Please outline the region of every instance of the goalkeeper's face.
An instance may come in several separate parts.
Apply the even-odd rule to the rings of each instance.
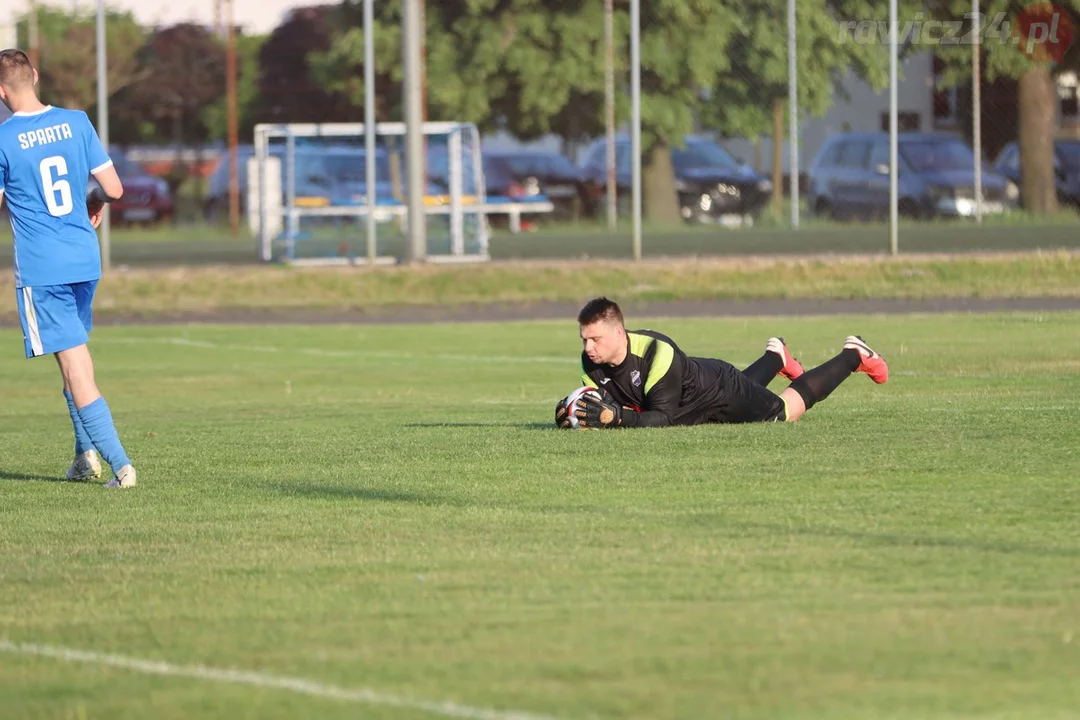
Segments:
[[[619,324],[614,324],[602,320],[591,324],[580,327],[580,335],[585,353],[593,363],[617,365],[625,358],[626,350],[626,337],[624,328]]]

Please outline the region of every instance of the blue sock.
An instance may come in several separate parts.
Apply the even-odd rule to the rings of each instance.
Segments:
[[[80,455],[94,448],[92,441],[83,426],[82,421],[77,410],[71,393],[65,389],[63,393],[66,399],[75,434],[75,454]]]
[[[101,397],[77,411],[87,434],[102,457],[112,468],[114,473],[124,466],[131,463],[120,441],[114,425],[110,409],[104,398]]]

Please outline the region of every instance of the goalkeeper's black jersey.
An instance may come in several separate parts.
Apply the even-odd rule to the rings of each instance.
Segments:
[[[623,362],[617,366],[593,363],[583,351],[582,356],[582,380],[584,384],[602,388],[620,404],[638,411],[624,413],[623,426],[649,426],[686,425],[722,421],[733,397],[741,396],[740,388],[747,383],[737,368],[722,360],[688,357],[668,336],[649,330],[636,330],[627,332],[628,352]]]

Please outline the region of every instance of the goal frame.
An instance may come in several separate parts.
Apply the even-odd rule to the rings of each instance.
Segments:
[[[278,236],[286,240],[286,252],[279,260],[292,264],[327,265],[393,264],[399,260],[391,256],[376,256],[377,237],[366,231],[367,254],[363,257],[296,258],[294,252],[301,217],[336,217],[363,218],[369,214],[407,218],[408,201],[387,206],[375,204],[374,193],[369,192],[366,205],[334,205],[323,207],[298,207],[295,203],[295,176],[294,167],[296,140],[300,138],[367,138],[367,126],[363,123],[261,123],[254,127],[254,163],[258,179],[257,190],[253,193],[256,206],[253,218],[257,223],[256,237],[258,258],[265,263],[273,261],[273,243]],[[480,262],[489,260],[489,228],[486,216],[487,202],[482,165],[481,137],[475,124],[455,122],[426,122],[422,124],[423,136],[446,135],[449,166],[449,202],[444,204],[424,204],[424,216],[449,215],[450,252],[446,254],[427,254],[425,259],[434,262]],[[286,148],[281,170],[276,176],[284,187],[267,187],[271,142],[284,140]],[[374,124],[375,136],[405,137],[408,129],[401,121]],[[470,154],[472,172],[469,185],[477,189],[470,203],[466,199],[462,162],[465,151]],[[475,215],[475,252],[465,252],[465,220],[467,215]],[[268,198],[270,191],[280,191],[284,201],[275,203]],[[282,217],[271,223],[276,205],[280,206]],[[282,226],[282,233],[275,236],[274,227]],[[249,172],[249,188],[253,185]]]

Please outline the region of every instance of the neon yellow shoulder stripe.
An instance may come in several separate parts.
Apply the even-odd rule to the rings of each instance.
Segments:
[[[671,345],[662,341],[656,341],[656,349],[653,360],[645,386],[645,392],[647,395],[651,388],[666,375],[670,368],[674,358],[674,351]]]
[[[639,357],[644,357],[648,349],[656,339],[649,336],[632,333],[628,333],[631,353]]]
[[[596,383],[591,378],[585,371],[583,361],[581,364],[581,379],[584,386],[597,387]]]
[[[674,358],[674,351],[671,345],[667,343],[648,336],[629,333],[631,353],[640,357],[644,357],[649,347],[655,343],[656,347],[651,367],[646,382],[644,390],[646,394],[664,377],[669,370]]]

